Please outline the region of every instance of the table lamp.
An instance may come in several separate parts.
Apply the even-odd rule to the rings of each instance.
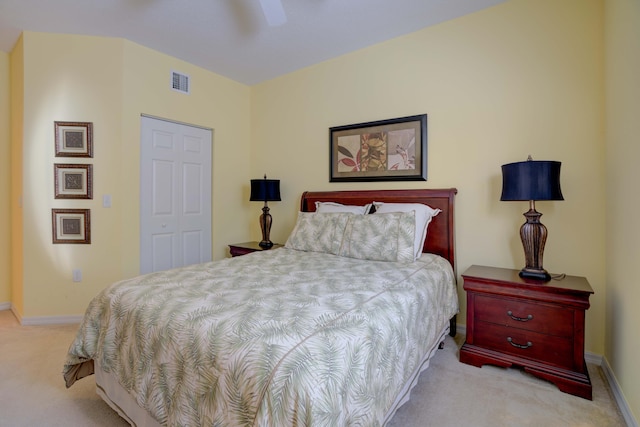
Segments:
[[[268,179],[267,178],[265,173],[264,179],[251,179],[251,188],[250,201],[261,201],[265,203],[260,216],[260,223],[262,234],[262,240],[259,244],[260,247],[264,249],[270,249],[273,245],[269,238],[272,222],[272,218],[269,212],[268,201],[281,201],[280,192],[280,180]]]
[[[535,210],[535,200],[564,200],[560,186],[560,172],[561,162],[553,161],[533,161],[530,155],[527,161],[502,165],[503,188],[500,201],[529,201],[529,211],[523,214],[527,221],[520,227],[520,234],[525,254],[526,265],[519,273],[520,277],[548,281],[552,277],[543,267],[543,253],[547,235],[547,229],[540,221],[541,214]]]

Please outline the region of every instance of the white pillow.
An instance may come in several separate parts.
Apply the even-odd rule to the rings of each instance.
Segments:
[[[415,259],[419,258],[422,252],[427,233],[427,228],[433,217],[435,217],[442,210],[432,208],[428,205],[417,203],[393,203],[375,202],[374,200],[375,213],[381,213],[404,212],[415,211],[415,219],[416,225],[415,229],[414,254]]]
[[[414,262],[415,211],[400,213],[401,212],[373,215],[351,215],[347,223],[339,255],[353,258],[380,261],[407,262]]]
[[[372,205],[368,204],[363,206],[349,205],[345,205],[333,202],[316,202],[316,212],[321,213],[345,213],[362,214],[368,214]]]
[[[331,213],[299,212],[296,224],[285,244],[286,248],[304,251],[322,252],[337,255],[341,245],[345,228],[348,220],[354,214],[346,213]]]

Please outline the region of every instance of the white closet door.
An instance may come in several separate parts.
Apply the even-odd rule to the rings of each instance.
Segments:
[[[212,260],[211,241],[211,190],[212,134],[211,130],[143,116],[141,120],[140,235],[140,271],[143,274]]]

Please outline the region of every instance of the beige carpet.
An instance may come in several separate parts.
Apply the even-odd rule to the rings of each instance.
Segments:
[[[443,350],[438,351],[432,360],[430,368],[422,373],[409,402],[400,408],[388,426],[393,427],[447,427],[470,426],[476,427],[531,426],[621,427],[625,425],[598,366],[589,366],[593,387],[594,401],[589,401],[560,392],[551,384],[515,369],[505,369],[488,366],[477,368],[459,363],[457,353],[463,339],[459,336],[454,340],[448,337]],[[29,426],[124,426],[128,425],[96,395],[94,377],[84,378],[69,389],[65,389],[61,373],[67,349],[75,334],[78,325],[50,326],[20,326],[10,311],[0,311],[0,426],[14,427]]]

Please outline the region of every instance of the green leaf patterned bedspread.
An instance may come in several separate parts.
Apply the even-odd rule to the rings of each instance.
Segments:
[[[77,368],[98,359],[102,369],[114,375],[131,396],[161,424],[176,426],[379,426],[399,392],[458,309],[455,277],[448,261],[428,253],[414,263],[375,262],[282,248],[146,275],[116,283],[101,292],[89,305],[75,339],[70,347],[63,372],[68,386],[89,373]]]

